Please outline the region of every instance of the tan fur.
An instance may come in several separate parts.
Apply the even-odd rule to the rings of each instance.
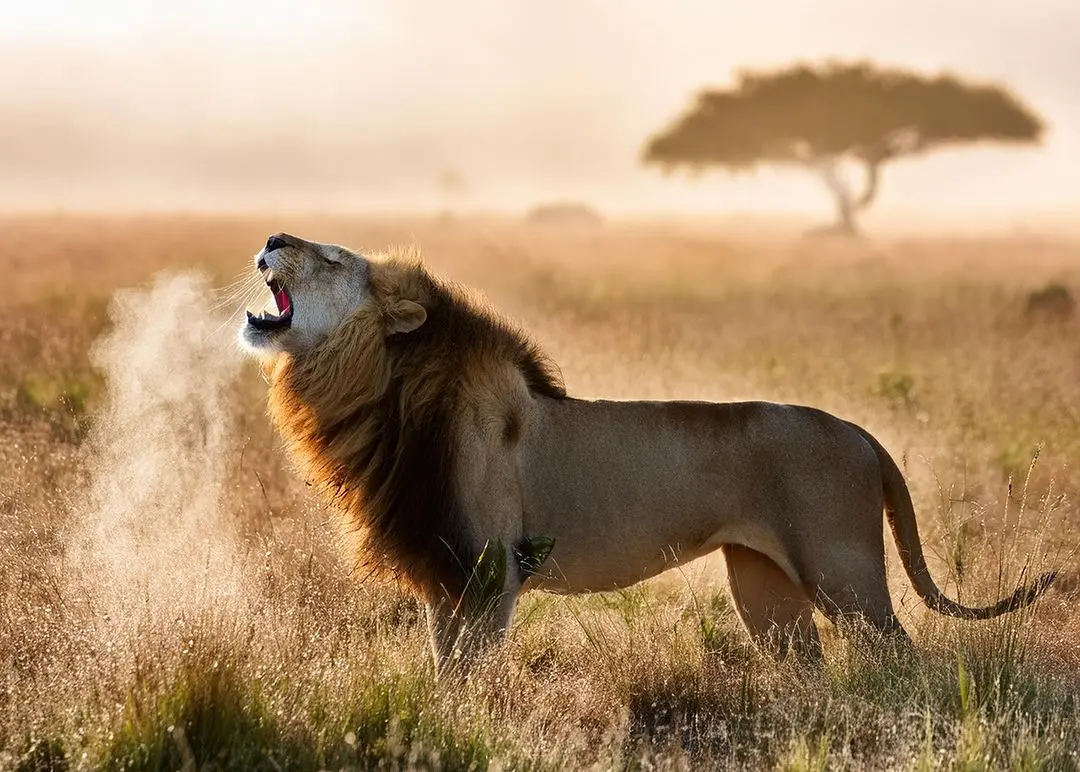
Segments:
[[[885,581],[882,511],[886,511],[912,583],[931,608],[970,619],[993,616],[1028,604],[1050,584],[1051,575],[988,608],[966,608],[943,596],[926,571],[911,501],[899,471],[879,443],[862,429],[816,409],[767,403],[597,402],[566,398],[553,365],[520,333],[462,291],[432,277],[417,261],[398,258],[380,261],[354,256],[366,266],[363,303],[315,346],[270,355],[270,415],[317,485],[367,537],[367,559],[401,574],[426,600],[436,660],[443,665],[453,655],[464,621],[495,633],[507,628],[518,593],[533,587],[560,593],[607,590],[631,584],[723,546],[737,611],[757,643],[779,655],[790,647],[814,657],[820,647],[812,618],[815,609],[835,620],[857,618],[884,632],[903,637]],[[482,620],[459,603],[473,565],[486,544],[506,547],[509,566],[497,608]],[[535,535],[555,538],[551,557],[534,574],[523,569],[517,549]]]

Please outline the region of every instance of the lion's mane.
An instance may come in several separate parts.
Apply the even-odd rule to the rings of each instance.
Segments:
[[[430,598],[440,592],[457,598],[482,545],[473,544],[454,484],[457,422],[463,401],[487,368],[514,365],[531,392],[558,399],[567,396],[557,367],[526,335],[467,294],[462,288],[436,279],[413,256],[398,254],[373,263],[369,283],[370,300],[322,343],[304,355],[282,355],[271,370],[270,413],[286,442],[315,485],[343,511],[362,539],[362,563],[403,579]],[[427,312],[426,322],[409,334],[385,334],[401,300],[418,302]]]

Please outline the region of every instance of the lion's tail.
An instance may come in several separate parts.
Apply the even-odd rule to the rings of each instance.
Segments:
[[[945,615],[969,619],[989,619],[1024,607],[1030,604],[1047,590],[1056,577],[1056,572],[1045,573],[1029,586],[1021,586],[1011,595],[987,607],[968,607],[956,602],[944,595],[932,578],[927,567],[921,545],[913,504],[903,475],[890,455],[876,439],[860,427],[854,426],[877,454],[881,469],[886,513],[905,570],[918,594],[929,608]]]

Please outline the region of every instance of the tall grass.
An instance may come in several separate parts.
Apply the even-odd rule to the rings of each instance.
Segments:
[[[1052,282],[1076,287],[1075,247],[1029,253],[1024,243],[897,242],[846,248],[735,242],[722,234],[626,224],[584,234],[498,223],[121,219],[49,221],[7,221],[6,243],[57,259],[19,267],[7,298],[20,311],[0,327],[0,769],[698,769],[1069,769],[1080,765],[1077,527],[1080,376],[1072,317],[1027,318],[1025,293]],[[435,679],[416,601],[355,571],[348,538],[281,456],[264,415],[262,383],[252,371],[229,383],[223,410],[231,433],[218,447],[210,535],[228,547],[223,571],[209,552],[189,551],[181,567],[134,552],[140,571],[114,572],[106,582],[72,562],[71,543],[83,530],[96,477],[93,455],[109,412],[106,376],[89,361],[91,342],[112,328],[103,302],[116,287],[145,282],[158,267],[200,265],[226,284],[268,232],[282,229],[363,246],[417,238],[434,268],[479,285],[530,327],[562,364],[572,393],[618,397],[769,398],[817,404],[868,426],[905,465],[934,574],[950,593],[976,603],[1011,589],[1021,573],[1059,567],[1061,588],[1030,609],[982,624],[939,618],[917,603],[892,558],[890,584],[916,649],[848,641],[822,622],[826,661],[820,668],[764,659],[751,647],[730,606],[717,560],[694,564],[622,592],[570,598],[538,595],[523,599],[510,637],[467,678]],[[191,499],[164,466],[155,505],[133,510],[146,526],[167,530]],[[133,592],[118,577],[154,578]],[[184,550],[202,543],[194,528]]]

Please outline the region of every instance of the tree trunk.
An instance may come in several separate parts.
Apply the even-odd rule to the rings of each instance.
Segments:
[[[868,207],[876,198],[880,180],[880,170],[883,160],[879,159],[867,159],[864,161],[866,168],[865,185],[864,190],[856,204],[856,208],[860,211]]]
[[[849,184],[840,174],[838,158],[829,158],[819,163],[816,167],[833,196],[836,205],[837,219],[832,225],[814,229],[815,233],[824,233],[848,236],[856,236],[860,234],[855,217],[875,200],[879,186],[881,159],[868,159],[864,161],[866,167],[864,189],[856,199]]]
[[[859,235],[855,220],[855,213],[857,209],[851,201],[850,196],[846,193],[836,193],[837,221],[831,226],[829,230],[834,233],[847,236],[854,236]]]

